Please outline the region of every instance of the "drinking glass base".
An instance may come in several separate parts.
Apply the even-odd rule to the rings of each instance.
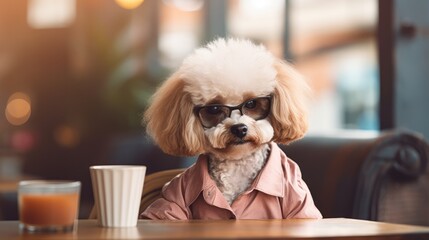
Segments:
[[[53,225],[46,226],[36,225],[32,225],[28,224],[20,223],[20,231],[24,233],[59,233],[72,232],[76,229],[75,228],[74,224],[70,225],[63,226]]]

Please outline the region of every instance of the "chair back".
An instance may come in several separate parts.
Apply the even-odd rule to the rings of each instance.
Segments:
[[[296,161],[300,167],[305,181],[311,192],[316,205],[326,218],[332,218],[345,217],[405,224],[424,225],[429,226],[429,145],[420,134],[415,132],[402,130],[393,130],[391,131],[384,131],[373,136],[362,135],[308,136],[301,140],[286,146],[281,146],[289,157]]]

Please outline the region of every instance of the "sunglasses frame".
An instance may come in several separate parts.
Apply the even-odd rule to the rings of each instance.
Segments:
[[[220,104],[212,104],[199,106],[195,106],[194,109],[194,114],[199,118],[201,125],[205,128],[210,128],[215,126],[206,127],[204,124],[200,114],[201,109],[208,107],[224,107],[228,109],[229,109],[229,113],[227,117],[231,116],[232,111],[237,110],[239,110],[241,115],[245,115],[247,116],[249,115],[244,114],[242,109],[244,105],[250,101],[260,99],[267,99],[268,101],[268,110],[266,114],[261,117],[257,119],[253,118],[255,121],[260,120],[265,118],[270,114],[272,101],[272,95],[267,95],[269,96],[264,96],[252,98],[245,101],[240,104],[235,106],[231,106]]]

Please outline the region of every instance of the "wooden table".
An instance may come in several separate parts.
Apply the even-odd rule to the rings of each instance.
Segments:
[[[339,218],[332,219],[312,220],[235,220],[213,221],[161,221],[139,220],[137,227],[125,228],[103,228],[98,226],[96,220],[78,220],[78,229],[74,233],[58,234],[36,234],[20,233],[18,221],[0,221],[0,239],[66,239],[176,239],[219,239],[223,238],[238,239],[317,239],[346,239],[350,240],[365,239],[405,239],[409,240],[416,239],[429,239],[429,228],[416,226],[393,224],[359,220]]]

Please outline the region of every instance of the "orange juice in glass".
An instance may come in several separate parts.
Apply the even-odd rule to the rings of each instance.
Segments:
[[[71,231],[74,229],[79,207],[80,189],[81,185],[79,181],[20,181],[18,189],[19,217],[21,230],[27,232],[64,232]]]

